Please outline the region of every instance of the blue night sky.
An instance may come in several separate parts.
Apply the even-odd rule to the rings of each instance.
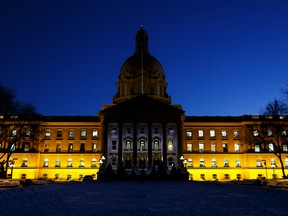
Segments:
[[[19,100],[34,103],[39,113],[49,115],[96,115],[104,104],[111,104],[113,95],[117,93],[116,84],[121,66],[126,59],[134,53],[136,33],[142,24],[149,35],[149,51],[162,63],[168,84],[167,92],[172,98],[172,104],[181,104],[187,115],[195,115],[202,116],[259,114],[260,109],[276,97],[281,97],[280,90],[284,86],[288,79],[288,1],[273,0],[269,1],[261,0],[231,0],[223,1],[219,0],[178,1],[166,0],[124,1],[116,0],[98,1],[94,0],[78,1],[41,0],[33,1],[20,1],[1,0],[0,5],[0,66],[1,84],[15,89]]]

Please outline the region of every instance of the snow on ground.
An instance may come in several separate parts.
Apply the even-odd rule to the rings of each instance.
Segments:
[[[188,215],[215,216],[229,216],[233,215],[238,216],[257,216],[288,215],[288,190],[242,185],[238,185],[207,182],[113,182],[106,183],[97,182],[80,182],[76,183],[56,184],[25,187],[12,189],[0,190],[0,216],[26,215],[33,216],[58,216],[67,215],[71,216],[94,215],[105,216],[113,215],[117,216],[126,215],[153,215],[162,216],[171,215],[184,216]]]

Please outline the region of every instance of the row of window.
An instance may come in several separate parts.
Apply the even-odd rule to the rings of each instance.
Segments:
[[[233,152],[238,153],[240,152],[240,145],[238,143],[234,143],[234,147]],[[198,146],[199,152],[205,152],[205,147],[204,143],[199,143]],[[193,147],[192,143],[187,143],[187,152],[193,152]],[[224,152],[228,152],[228,145],[227,143],[223,143],[222,146],[222,151]],[[216,143],[211,143],[210,150],[212,152],[216,152]]]
[[[88,137],[87,129],[80,129],[79,135],[80,137],[80,139],[87,139]],[[75,130],[73,129],[68,129],[68,139],[75,139]],[[63,137],[63,129],[57,129],[56,134],[56,139],[62,139]],[[93,139],[97,139],[98,137],[98,130],[96,129],[92,129],[90,136]],[[45,139],[50,139],[51,137],[51,129],[46,129],[45,132]]]
[[[205,133],[203,129],[199,129],[198,131],[197,129],[197,137],[200,139],[204,139],[205,135]],[[217,135],[216,130],[212,129],[210,130],[209,131],[209,137],[212,139],[216,139]],[[228,135],[229,135],[227,130],[221,130],[221,135],[220,135],[222,139],[228,139]],[[186,131],[186,136],[187,138],[191,138],[193,137],[193,133],[191,129],[187,130]],[[234,130],[232,135],[234,139],[239,139],[239,132],[238,130]]]
[[[261,145],[259,144],[255,144],[254,148],[255,152],[260,152],[264,150],[261,150]],[[269,143],[268,145],[268,149],[266,149],[270,152],[274,152],[274,145],[273,143]],[[288,144],[283,144],[282,147],[282,151],[284,152],[288,152]]]
[[[266,161],[267,160],[263,160],[257,159],[256,162],[256,167],[260,167],[267,166]],[[216,159],[212,159],[211,163],[211,167],[214,168],[218,167]],[[271,167],[273,168],[277,167],[275,159],[272,158],[270,162]],[[193,163],[192,159],[188,159],[187,163],[188,165],[188,169],[189,167],[191,168],[193,167]],[[228,159],[224,159],[223,167],[230,167]],[[235,163],[235,167],[241,167],[241,164],[240,159],[236,159]],[[205,165],[205,161],[204,159],[200,159],[200,162],[199,167],[206,167]],[[285,159],[285,166],[288,167],[288,159]]]
[[[146,140],[144,139],[140,139],[138,143],[137,150],[140,151],[146,151],[148,150],[148,146]],[[124,151],[131,151],[133,150],[133,146],[131,140],[129,139],[128,138],[125,142]],[[159,144],[159,140],[155,139],[152,144],[152,150],[155,151],[161,151],[160,145]],[[113,151],[117,151],[118,146],[117,142],[118,144],[117,140],[112,140],[111,143],[111,150]],[[167,150],[169,151],[173,151],[174,147],[173,146],[173,140],[168,140],[167,145]]]
[[[31,129],[29,128],[25,128],[20,131],[22,131],[21,135],[29,137],[31,134]],[[13,130],[9,131],[10,132],[10,136],[12,137],[16,137],[18,134],[18,130],[16,129],[11,129]],[[0,129],[0,137],[3,137],[5,132],[4,131],[3,129]]]
[[[28,159],[26,158],[25,157],[22,161],[21,167],[28,167]],[[94,157],[91,161],[91,162],[90,166],[93,167],[97,167],[97,161]],[[73,167],[73,162],[71,158],[69,158],[66,167]],[[54,166],[57,167],[61,167],[61,161],[60,159],[56,159],[55,164]],[[43,166],[44,167],[49,167],[49,161],[48,159],[44,159]],[[85,167],[85,164],[83,159],[81,159],[79,165],[79,167]],[[9,167],[10,167],[14,166],[14,162],[13,159],[10,159],[9,162]]]
[[[63,150],[62,145],[61,143],[56,143],[56,152],[61,152]],[[74,150],[74,143],[68,143],[68,147],[67,151],[69,152],[73,152]],[[97,143],[92,143],[91,146],[91,151],[93,152],[97,152]],[[80,143],[80,152],[85,152],[87,149],[84,147],[86,146],[85,143]],[[49,150],[49,144],[45,144],[44,151],[45,152],[49,152],[50,148]]]
[[[273,137],[274,135],[273,131],[271,130],[267,130],[265,135],[269,137]],[[255,137],[259,137],[260,136],[260,132],[258,130],[254,130],[253,132],[253,136]],[[281,135],[283,136],[287,136],[288,135],[287,131],[283,130],[282,132],[281,130]]]

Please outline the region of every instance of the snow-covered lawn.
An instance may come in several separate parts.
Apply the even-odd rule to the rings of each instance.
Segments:
[[[254,216],[288,215],[288,190],[260,187],[245,185],[238,185],[207,182],[147,182],[143,183],[137,182],[112,182],[108,183],[96,182],[75,182],[77,183],[55,184],[34,186],[4,190],[0,190],[0,216],[24,215],[35,216],[58,216],[67,215],[71,216],[92,215],[102,216],[111,215],[154,215],[161,216],[171,215],[184,216],[188,215],[203,216],[233,215]]]

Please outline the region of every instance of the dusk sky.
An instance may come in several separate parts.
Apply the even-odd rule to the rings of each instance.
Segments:
[[[142,24],[149,35],[149,49],[151,54],[159,60],[163,67],[168,85],[167,92],[172,98],[172,104],[182,104],[186,115],[209,116],[235,116],[247,114],[257,115],[261,109],[270,101],[281,96],[280,91],[288,80],[288,1],[284,0],[188,0],[175,1],[169,0],[147,0],[143,1],[113,0],[102,1],[92,0],[79,1],[43,0],[32,1],[26,0],[1,0],[0,5],[0,83],[16,90],[19,100],[33,103],[40,114],[51,115],[95,115],[100,111],[103,104],[111,104],[113,95],[117,92],[116,85],[121,67],[125,60],[135,52],[135,35]]]

